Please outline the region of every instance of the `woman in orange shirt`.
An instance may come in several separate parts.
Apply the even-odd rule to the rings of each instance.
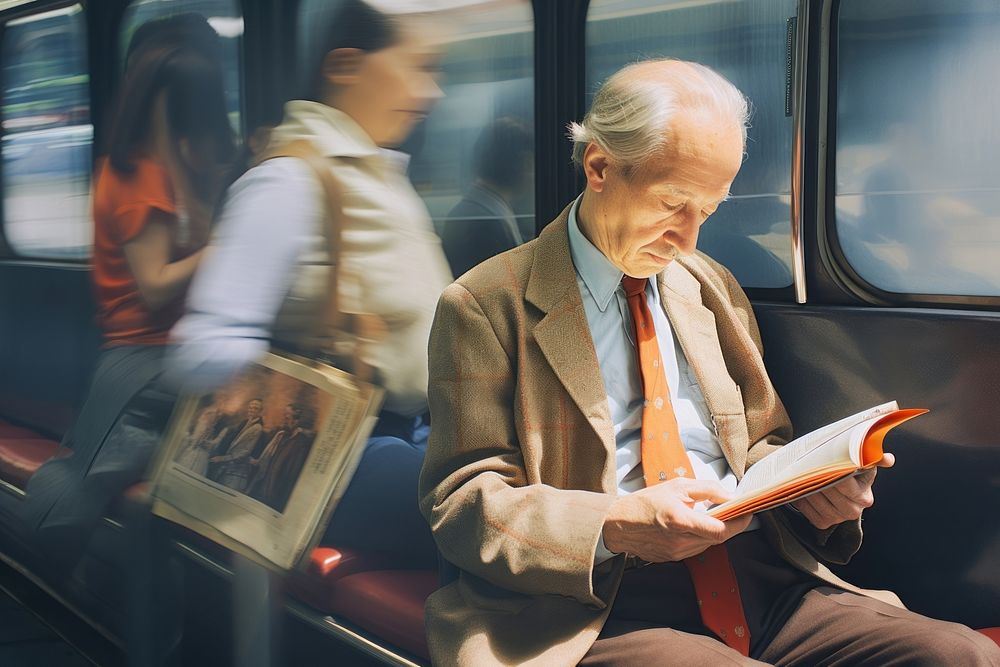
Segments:
[[[160,389],[157,382],[168,332],[182,312],[185,292],[200,259],[225,167],[236,150],[226,111],[218,36],[202,16],[188,14],[146,23],[134,36],[128,53],[126,74],[108,134],[109,155],[98,163],[93,202],[94,226],[93,278],[98,321],[105,339],[86,401],[63,445],[73,450],[70,457],[48,461],[29,481],[22,513],[28,546],[44,554],[60,575],[68,575],[110,500],[140,478],[154,450],[173,403],[171,392]]]
[[[98,319],[108,345],[165,345],[168,331],[182,311],[184,294],[207,239],[211,212],[221,184],[221,168],[234,154],[232,133],[226,114],[217,34],[200,15],[187,14],[145,24],[135,36],[128,58],[129,68],[109,136],[109,155],[99,163],[94,196],[95,233],[93,263]]]

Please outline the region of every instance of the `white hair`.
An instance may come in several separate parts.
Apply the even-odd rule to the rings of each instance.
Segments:
[[[617,163],[629,170],[636,169],[663,149],[670,139],[670,125],[673,118],[681,112],[704,111],[730,117],[741,129],[744,147],[751,109],[748,100],[732,83],[710,68],[700,64],[672,59],[642,61],[626,66],[607,79],[595,96],[590,109],[581,123],[569,123],[569,136],[574,142],[573,161],[582,167],[585,149],[591,143],[597,144]]]

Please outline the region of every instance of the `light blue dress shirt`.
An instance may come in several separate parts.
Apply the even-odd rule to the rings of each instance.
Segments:
[[[571,209],[568,222],[569,246],[586,315],[601,371],[616,440],[616,478],[619,496],[631,493],[645,487],[640,450],[643,397],[630,316],[625,295],[620,283],[624,274],[607,259],[580,231],[576,214],[579,198]],[[655,278],[651,278],[647,285],[645,295],[653,319],[678,428],[696,479],[719,481],[729,492],[735,489],[737,481],[725,458],[711,420],[711,414],[693,372],[672,332],[672,327],[660,300]],[[613,555],[601,542],[598,546],[596,563],[600,563]],[[748,530],[757,527],[756,518]]]

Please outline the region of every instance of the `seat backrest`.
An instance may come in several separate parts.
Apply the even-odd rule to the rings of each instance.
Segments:
[[[94,321],[94,305],[88,270],[84,267],[58,267],[4,262],[0,267],[0,411],[1,417],[28,427],[59,440],[70,425],[83,398],[101,343],[100,333]]]

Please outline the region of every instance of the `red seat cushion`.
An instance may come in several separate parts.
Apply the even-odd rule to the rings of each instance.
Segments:
[[[338,580],[328,604],[331,613],[347,620],[361,628],[416,656],[430,659],[425,637],[424,614],[424,605],[427,598],[439,585],[438,572],[428,570],[383,570],[357,573]]]
[[[337,548],[320,546],[313,550],[305,572],[314,584],[318,578],[328,583],[359,572],[383,569],[387,569],[391,561],[386,557],[376,553],[367,552],[346,548]]]
[[[46,438],[40,434],[28,428],[14,425],[4,421],[0,421],[0,439],[17,439]]]
[[[991,639],[1000,646],[1000,627],[993,628],[980,629],[979,632],[984,634]]]
[[[36,434],[31,437],[11,437],[0,433],[0,478],[9,483],[23,490],[28,480],[40,466],[51,458],[65,456],[71,453],[71,450],[60,447],[59,443],[40,436]]]
[[[345,577],[361,572],[386,569],[392,565],[386,558],[377,554],[345,548],[317,547],[313,551],[304,569],[293,571],[287,581],[288,592],[310,605],[326,612],[330,612],[329,601],[336,594],[335,589],[336,582]]]

